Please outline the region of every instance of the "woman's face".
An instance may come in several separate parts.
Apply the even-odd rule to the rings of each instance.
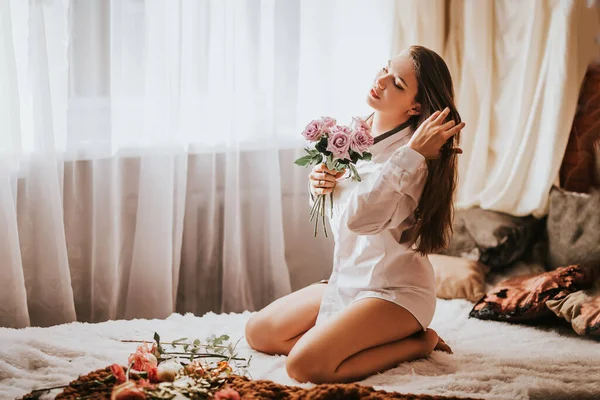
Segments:
[[[374,109],[383,113],[401,116],[406,115],[410,117],[419,113],[419,104],[415,102],[415,97],[418,89],[416,77],[412,60],[408,57],[407,53],[401,53],[390,60],[377,74],[374,83],[369,92],[367,99],[367,103]]]

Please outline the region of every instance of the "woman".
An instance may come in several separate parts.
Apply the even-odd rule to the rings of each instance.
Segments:
[[[420,46],[412,46],[409,50],[395,57],[378,73],[366,101],[375,111],[368,119],[375,141],[371,149],[373,161],[357,163],[362,182],[342,178],[322,165],[316,166],[310,174],[311,195],[334,193],[334,210],[330,222],[335,242],[333,271],[328,283],[312,285],[279,299],[251,317],[246,326],[246,338],[251,347],[264,353],[288,355],[286,366],[289,376],[299,381],[317,383],[354,381],[395,366],[399,363],[427,356],[436,348],[451,351],[434,331],[427,328],[433,317],[436,303],[434,273],[426,255],[443,249],[448,244],[453,213],[453,196],[456,185],[456,161],[458,134],[464,126],[454,104],[452,80],[445,62],[435,52]]]

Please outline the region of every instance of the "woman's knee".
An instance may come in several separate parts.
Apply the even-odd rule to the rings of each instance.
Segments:
[[[252,315],[246,324],[245,329],[245,334],[246,340],[251,347],[258,351],[271,354],[276,354],[279,350],[278,343],[283,340],[280,333],[281,327],[276,317],[270,315],[263,310]]]
[[[327,371],[323,370],[324,360],[320,360],[316,357],[311,356],[307,351],[292,349],[286,361],[286,371],[289,377],[301,383],[311,382],[316,384],[328,382],[327,375],[328,377]]]
[[[424,332],[422,333],[423,337],[423,357],[426,357],[432,354],[438,342],[439,337],[436,331],[430,328],[429,328]]]
[[[267,332],[269,332],[269,328],[267,323],[267,319],[259,312],[253,314],[247,322],[245,326],[245,337],[250,347],[254,349],[259,351],[263,351],[264,346]]]

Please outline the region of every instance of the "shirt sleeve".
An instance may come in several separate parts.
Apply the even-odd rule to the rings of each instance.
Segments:
[[[414,212],[418,205],[427,177],[427,169],[425,159],[421,154],[407,146],[403,146],[396,151],[389,160],[385,162],[381,168],[371,174],[359,184],[350,196],[347,211],[347,228],[356,233],[364,235],[376,234],[384,230],[396,228]]]

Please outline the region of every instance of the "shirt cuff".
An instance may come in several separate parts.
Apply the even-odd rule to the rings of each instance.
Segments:
[[[426,160],[424,156],[415,150],[406,145],[404,145],[395,151],[390,160],[392,164],[405,170],[410,173],[415,173],[418,169],[424,165]]]

